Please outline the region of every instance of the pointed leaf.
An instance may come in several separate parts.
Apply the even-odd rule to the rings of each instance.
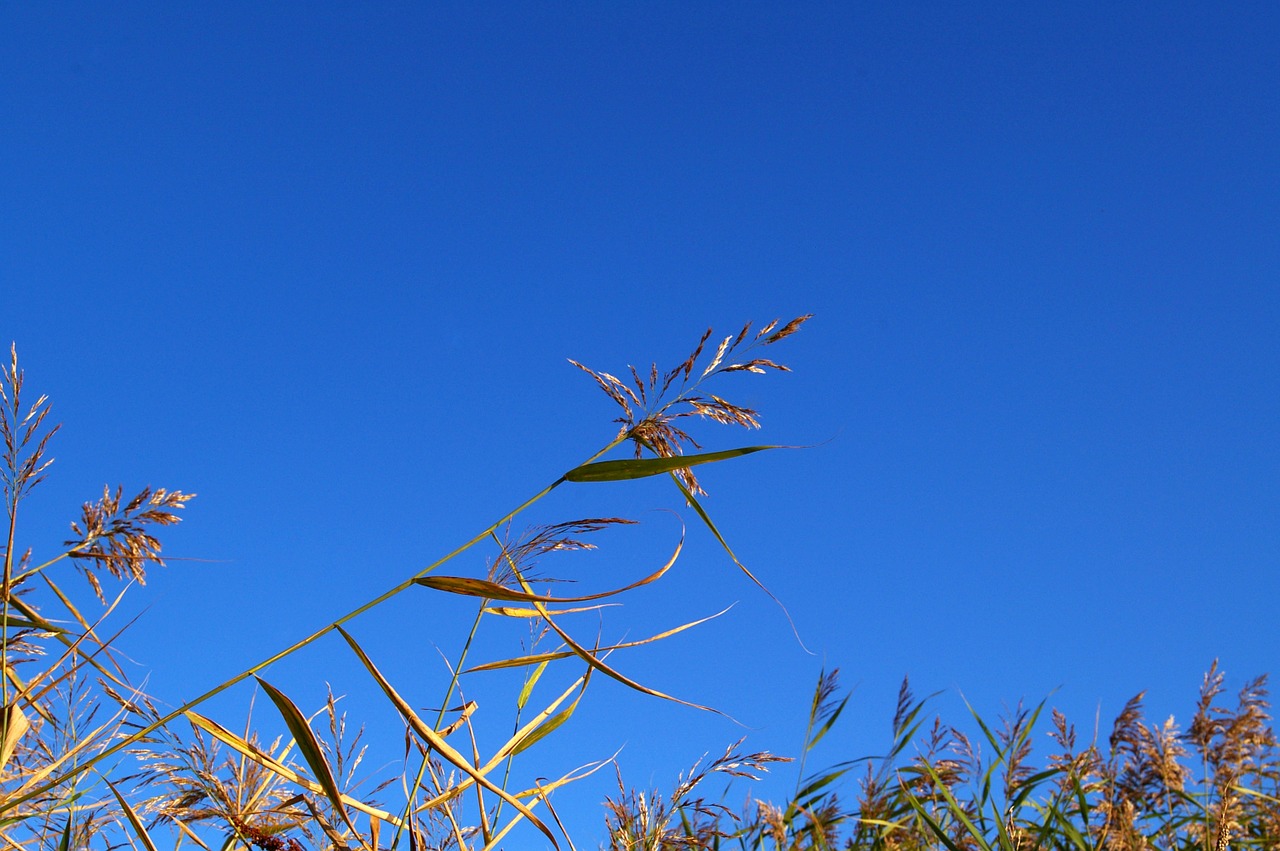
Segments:
[[[0,709],[0,768],[6,766],[12,756],[19,741],[30,727],[29,721],[20,706],[16,704],[9,704]]]
[[[564,709],[556,713],[542,722],[535,728],[519,738],[518,742],[511,751],[512,757],[526,750],[544,738],[564,723],[573,713],[577,707],[586,689],[590,674],[590,668],[587,675],[582,678],[582,685],[577,697]]]
[[[848,703],[851,695],[846,695],[839,705],[830,715],[823,724],[813,735],[806,747],[806,751],[811,750],[820,742],[831,729]]]
[[[578,655],[575,651],[555,651],[524,656],[480,664],[467,669],[464,673],[472,673],[476,672],[526,666],[534,664],[541,664]],[[724,614],[734,606],[730,606],[719,612],[701,619],[683,624],[644,639],[596,648],[595,653],[608,653],[618,650],[641,646],[658,641],[707,622]]]
[[[683,531],[681,538],[668,561],[654,573],[620,588],[594,594],[572,597],[555,597],[535,594],[526,588],[521,590],[506,587],[490,581],[466,577],[446,576],[424,576],[411,580],[416,584],[450,593],[504,601],[538,603],[573,603],[588,602],[618,595],[655,582],[673,567],[682,551],[684,539]]]
[[[959,803],[932,765],[922,761],[921,765],[931,778],[934,786],[943,798],[951,814],[964,825],[969,834],[984,851],[992,851],[980,828],[975,825],[965,807]],[[907,798],[912,807],[928,821],[930,826],[949,847],[953,847],[951,840],[947,839],[939,826],[928,815],[915,795],[907,790]]]
[[[482,598],[492,600],[528,602],[537,596],[508,588],[495,582],[467,577],[441,575],[421,577],[413,580],[415,584],[449,593]],[[549,602],[562,602],[545,596],[543,600]]]
[[[849,769],[845,768],[820,775],[797,791],[793,797],[798,801],[803,801],[822,789],[834,782],[844,775]]]
[[[541,677],[550,661],[542,661],[527,678],[517,698],[516,704],[518,711],[523,711],[528,701],[537,682]]]
[[[589,669],[584,675],[576,680],[536,716],[514,733],[512,737],[495,752],[486,764],[479,769],[479,774],[488,775],[510,757],[521,740],[554,714],[558,707],[576,691],[584,690],[592,671]],[[444,803],[474,785],[474,779],[468,778],[458,785],[418,805],[413,812],[421,812],[430,810]],[[522,793],[516,797],[524,797],[526,793]]]
[[[505,617],[520,618],[534,618],[541,617],[540,613],[535,609],[530,608],[499,606],[489,606],[484,608],[484,612]],[[598,611],[607,606],[615,606],[621,604],[596,604],[598,605],[551,610],[551,614],[556,615],[573,614]]]
[[[283,778],[316,794],[326,794],[321,785],[300,774],[239,736],[223,727],[216,722],[188,709],[184,714],[193,727],[203,730],[242,755],[258,763]],[[347,805],[368,815],[398,825],[402,824],[396,817],[387,812],[367,804],[348,795],[344,795],[343,800]]]
[[[255,677],[281,713],[298,747],[320,785],[353,834],[359,835],[344,806],[342,793],[324,755],[323,751],[306,718],[294,703],[280,691],[259,677]]]
[[[701,464],[717,462],[769,449],[788,448],[784,446],[760,445],[713,452],[679,456],[637,459],[623,459],[595,462],[576,467],[564,475],[564,479],[571,482],[601,482],[627,480],[653,476]]]
[[[648,695],[680,704],[729,717],[726,713],[710,707],[684,700],[645,686],[627,677],[603,662],[599,656],[578,643],[554,621],[540,601],[533,601],[535,606],[542,613],[544,621],[576,655],[593,668],[627,686]],[[523,586],[528,586],[517,570],[516,576]]]
[[[380,686],[385,694],[409,723],[414,732],[442,756],[447,761],[468,775],[477,783],[500,797],[515,808],[540,830],[558,850],[558,843],[548,827],[530,811],[526,805],[490,780],[413,712],[412,708],[394,689],[351,636],[340,625],[336,628]]]
[[[559,818],[551,807],[550,800],[550,793],[563,786],[589,776],[605,766],[611,764],[613,760],[605,760],[573,771],[554,781],[547,783],[539,782],[536,788],[527,790],[520,793],[520,797],[530,796],[534,798],[530,806],[536,805],[540,801],[546,802],[549,810],[563,831],[567,834]],[[501,841],[520,820],[521,816],[515,816],[500,831],[493,836],[482,851],[497,847]]]
[[[32,621],[12,616],[0,620],[0,624],[6,629],[35,629],[46,631],[61,633],[65,633],[66,630],[50,625],[42,624]]]
[[[115,796],[133,830],[147,851],[159,851],[150,837],[141,821],[136,813],[111,781],[103,777],[103,780]]]
[[[779,598],[770,591],[738,558],[701,504],[689,488],[673,472],[671,477],[686,499],[737,567],[749,580],[770,597],[782,611],[802,649],[812,654],[804,644],[793,619],[789,611]]]

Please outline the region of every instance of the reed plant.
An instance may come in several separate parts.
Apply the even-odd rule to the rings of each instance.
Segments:
[[[1103,741],[1097,733],[1085,743],[1063,713],[1053,709],[1043,730],[1044,702],[1034,707],[1019,705],[992,724],[971,709],[971,718],[955,726],[926,715],[928,698],[918,699],[904,679],[893,714],[889,747],[881,755],[842,762],[806,775],[802,759],[795,791],[783,804],[755,800],[738,810],[699,800],[687,812],[674,805],[661,811],[666,821],[656,827],[634,791],[610,803],[610,849],[739,848],[754,851],[800,851],[804,849],[856,849],[860,851],[1039,851],[1217,851],[1280,848],[1280,758],[1272,723],[1265,675],[1243,683],[1232,705],[1224,703],[1225,679],[1215,660],[1204,677],[1188,726],[1183,730],[1172,717],[1158,724],[1145,721],[1142,692],[1126,703]],[[822,674],[813,697],[802,755],[806,759],[846,707],[833,674]],[[640,822],[662,841],[637,845],[630,840]],[[1037,755],[1036,734],[1049,745]]]
[[[168,705],[131,683],[117,655],[119,636],[109,618],[126,592],[162,561],[159,533],[177,521],[193,494],[146,487],[128,499],[119,487],[84,505],[68,539],[41,561],[17,546],[20,508],[50,468],[49,444],[59,428],[48,424],[48,397],[30,398],[14,347],[0,377],[0,421],[8,531],[4,552],[0,724],[0,846],[17,849],[200,847],[230,849],[474,849],[531,845],[574,847],[552,804],[557,792],[611,763],[609,758],[556,776],[516,767],[546,751],[542,742],[568,724],[594,681],[609,678],[648,698],[709,709],[635,680],[624,671],[626,650],[661,641],[700,623],[664,624],[649,637],[610,644],[583,629],[583,613],[598,623],[604,606],[661,580],[679,559],[681,544],[653,571],[628,583],[574,595],[559,594],[540,562],[555,554],[591,549],[599,531],[631,525],[624,517],[588,517],[517,530],[513,519],[559,487],[664,476],[738,569],[764,587],[733,553],[702,503],[701,467],[776,447],[750,446],[703,452],[688,426],[694,419],[755,429],[759,413],[710,390],[729,374],[787,370],[763,351],[797,332],[808,316],[755,328],[750,324],[713,344],[711,331],[671,370],[628,368],[625,379],[577,364],[619,408],[618,430],[600,449],[454,549],[378,596],[189,701]],[[359,639],[361,618],[401,595],[428,609],[445,597],[472,600],[475,614],[459,655],[435,684],[393,682]],[[363,685],[394,711],[405,742],[392,777],[366,770],[370,761],[359,723],[349,722],[335,696],[307,712],[277,684],[273,667],[324,640],[341,647],[367,675]],[[690,777],[671,805],[686,815],[694,805],[689,794],[707,773],[748,777],[767,768],[775,757],[731,752]],[[479,662],[469,655],[479,632],[510,622],[526,623],[533,640],[516,653]],[[256,715],[233,722],[212,717],[211,699],[238,688],[261,696]],[[83,613],[65,587],[68,573],[82,575],[103,605],[100,613]],[[511,731],[493,740],[486,723],[512,706]],[[523,673],[512,693],[492,696],[475,682],[511,683],[510,670]],[[465,554],[488,549],[483,569]],[[626,443],[632,457],[602,457]],[[635,841],[651,848],[653,836]]]
[[[162,562],[160,536],[193,497],[178,490],[108,490],[82,507],[67,540],[42,561],[17,545],[19,509],[49,470],[52,427],[45,395],[30,401],[15,349],[0,371],[0,431],[8,527],[4,550],[0,701],[0,848],[26,849],[201,847],[207,849],[483,849],[501,847],[576,847],[553,802],[578,780],[617,764],[609,758],[551,775],[542,770],[547,738],[563,734],[595,681],[610,678],[648,699],[714,711],[628,676],[624,656],[702,623],[660,624],[649,637],[606,644],[598,634],[604,606],[661,581],[679,560],[682,541],[660,566],[631,582],[573,595],[560,593],[549,560],[593,548],[602,531],[632,526],[624,517],[588,517],[517,529],[514,519],[559,487],[662,476],[741,573],[768,592],[735,554],[704,507],[701,469],[774,446],[703,450],[689,431],[695,419],[754,429],[760,415],[707,389],[727,373],[787,370],[760,352],[796,332],[808,316],[754,330],[750,325],[710,346],[710,330],[674,369],[628,369],[625,379],[575,363],[618,408],[617,432],[602,448],[447,554],[377,597],[185,703],[168,705],[132,684],[118,655],[121,631],[110,624],[123,596]],[[811,768],[849,704],[834,670],[819,675],[795,762],[793,792],[781,802],[751,799],[735,809],[720,786],[776,768],[786,758],[733,745],[718,758],[697,760],[668,793],[630,788],[618,775],[618,792],[604,801],[604,844],[613,851],[840,849],[982,851],[1215,851],[1280,848],[1280,768],[1265,676],[1247,681],[1230,704],[1216,661],[1206,674],[1188,726],[1145,721],[1142,693],[1128,703],[1109,729],[1083,742],[1062,712],[1020,705],[991,723],[975,712],[954,726],[935,716],[904,680],[892,713],[890,743],[883,753]],[[402,596],[427,609],[449,599],[471,601],[475,610],[460,650],[435,683],[393,681],[360,641],[361,617]],[[366,689],[393,712],[404,743],[389,772],[375,769],[361,723],[347,719],[336,694],[306,711],[276,684],[276,665],[326,641],[357,662]],[[481,633],[515,623],[529,636],[516,653],[473,659]],[[239,691],[258,707],[233,721],[216,719],[213,698]],[[65,586],[68,574],[83,577],[102,608],[87,614]],[[625,444],[631,458],[603,458]],[[509,729],[496,736],[495,716]],[[323,653],[314,668],[324,679]]]

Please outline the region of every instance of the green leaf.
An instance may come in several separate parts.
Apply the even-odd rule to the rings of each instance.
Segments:
[[[951,815],[962,823],[972,839],[976,842],[983,851],[991,851],[991,847],[981,831],[974,823],[965,809],[958,801],[932,765],[927,762],[920,763],[932,780],[935,788],[942,796]],[[937,833],[944,843],[958,851],[939,826],[925,811],[922,805],[913,793],[907,790],[907,798],[912,807],[925,818],[931,828]],[[997,825],[1003,831],[1003,824]]]
[[[571,470],[562,477],[569,482],[601,482],[627,480],[648,477],[707,463],[717,462],[764,450],[789,447],[772,445],[762,445],[713,452],[673,457],[610,460],[585,464]]]
[[[579,694],[565,709],[561,710],[549,718],[521,739],[512,751],[512,756],[519,754],[547,736],[567,721],[577,707],[585,690],[585,681],[583,687]]]
[[[5,629],[36,629],[53,632],[63,633],[67,630],[60,629],[47,624],[41,624],[30,620],[12,616],[8,616],[0,621]]]
[[[459,576],[427,576],[413,579],[414,584],[450,593],[492,600],[518,602],[530,602],[536,599],[547,602],[562,602],[554,598],[539,596],[511,589],[491,581]]]
[[[834,782],[847,773],[848,769],[846,768],[827,773],[820,776],[815,779],[796,792],[794,797],[797,802],[803,801],[809,798],[822,789]]]
[[[475,665],[462,673],[470,673],[516,667],[522,667],[534,664],[542,664],[578,655],[575,651],[558,651],[524,656]],[[642,646],[671,636],[702,624],[727,612],[732,606],[705,618],[683,624],[644,639],[595,648],[596,653],[610,653],[618,650]],[[548,618],[556,613],[546,610]],[[543,617],[543,612],[538,612],[539,617]]]
[[[741,562],[694,494],[672,471],[671,478],[686,500],[713,535],[738,569],[754,584],[767,595],[782,611],[792,629],[794,635],[801,648],[813,655],[804,644],[789,611],[779,598]],[[770,448],[788,448],[786,447],[757,447],[757,449]]]
[[[523,711],[531,695],[533,689],[548,665],[550,661],[543,661],[537,667],[532,674],[528,676],[517,698],[517,709]]]
[[[344,806],[342,793],[323,753],[321,746],[300,709],[284,694],[261,678],[255,677],[281,713],[293,738],[325,793],[354,834],[359,835]]]
[[[1019,782],[1016,796],[1007,804],[1011,809],[1021,807],[1024,802],[1043,781],[1061,774],[1061,768],[1053,767],[1034,774]]]
[[[960,846],[950,839],[941,825],[927,812],[919,801],[914,795],[907,793],[907,799],[910,805],[942,843],[951,851],[965,851]],[[989,845],[979,836],[978,838],[982,851],[991,851]]]
[[[572,597],[557,597],[534,594],[526,587],[522,590],[513,589],[491,581],[459,576],[421,576],[410,580],[415,584],[444,592],[498,601],[540,603],[571,603],[590,602],[620,595],[628,591],[656,582],[675,564],[682,550],[683,535],[669,560],[655,572],[624,587],[587,595]],[[539,617],[544,613],[539,609]]]

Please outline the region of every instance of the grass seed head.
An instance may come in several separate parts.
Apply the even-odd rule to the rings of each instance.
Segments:
[[[593,377],[600,389],[622,409],[623,415],[616,420],[621,426],[620,433],[633,441],[636,458],[642,457],[646,451],[660,457],[671,458],[683,455],[688,448],[698,449],[702,446],[685,430],[674,423],[675,419],[694,417],[747,428],[759,428],[759,413],[753,409],[735,404],[717,395],[700,393],[699,388],[704,381],[722,373],[743,372],[762,374],[768,370],[789,371],[788,367],[767,358],[756,357],[728,362],[758,346],[771,345],[795,333],[813,315],[809,314],[792,320],[775,332],[779,320],[775,319],[757,332],[746,347],[739,349],[748,338],[752,323],[748,322],[737,335],[724,337],[695,379],[695,370],[713,333],[711,327],[705,331],[687,358],[663,374],[660,381],[656,362],[651,364],[646,381],[634,366],[628,366],[631,385],[606,372],[594,370],[574,360],[569,362]],[[692,494],[706,494],[692,468],[681,468],[674,473]]]

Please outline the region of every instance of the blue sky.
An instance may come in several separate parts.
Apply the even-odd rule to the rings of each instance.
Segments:
[[[813,655],[800,648],[780,611],[736,572],[670,487],[657,481],[560,489],[516,525],[622,513],[643,527],[602,537],[602,551],[554,569],[597,591],[664,561],[685,522],[688,544],[671,579],[605,616],[602,635],[635,637],[739,603],[719,621],[617,663],[651,686],[726,710],[747,728],[599,683],[545,760],[564,769],[627,745],[620,759],[631,783],[669,787],[678,769],[747,733],[749,746],[795,753],[811,686],[823,665],[838,666],[856,696],[825,754],[834,762],[884,747],[894,695],[904,673],[952,720],[1026,699],[1062,706],[1084,731],[1146,689],[1152,719],[1188,719],[1202,672],[1219,656],[1232,686],[1276,667],[1280,482],[1280,286],[1280,17],[1270,4],[539,4],[117,4],[107,5],[0,5],[0,339],[16,340],[32,386],[54,398],[57,465],[30,502],[21,530],[38,553],[56,546],[79,505],[110,482],[199,492],[164,551],[180,558],[131,598],[141,618],[121,642],[162,700],[179,703],[408,577],[589,455],[614,436],[612,404],[566,358],[604,370],[681,361],[704,329],[815,313],[804,331],[771,351],[793,375],[727,376],[717,390],[764,413],[760,434],[700,428],[708,449],[762,442],[820,446],[747,457],[707,470],[708,506],[744,560],[787,605]],[[421,593],[355,623],[353,632],[429,706],[471,607]],[[384,731],[390,725],[339,644],[267,676],[315,706],[329,678]],[[607,778],[560,799],[588,848],[598,836]],[[483,572],[482,552],[447,572]],[[506,725],[509,696],[495,698],[491,717]]]

